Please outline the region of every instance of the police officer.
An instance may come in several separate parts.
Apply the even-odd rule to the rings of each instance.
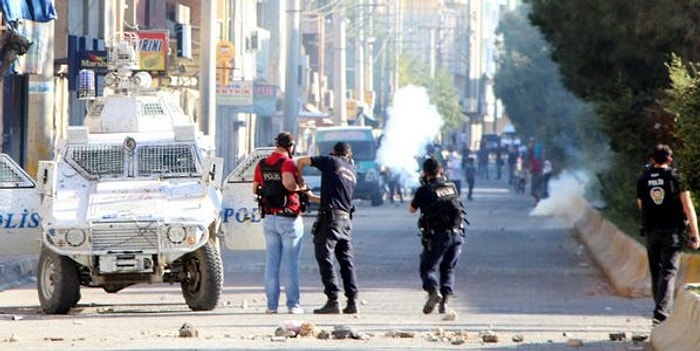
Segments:
[[[651,156],[651,166],[645,168],[637,183],[637,203],[642,213],[642,233],[646,236],[647,244],[647,252],[652,283],[652,292],[655,304],[652,323],[656,325],[664,321],[668,316],[672,307],[675,285],[675,281],[678,271],[686,230],[689,230],[688,246],[697,250],[699,245],[697,217],[688,189],[680,182],[675,169],[671,167],[672,161],[672,149],[668,146],[660,143],[654,147]]]
[[[423,176],[422,184],[417,190],[408,208],[409,213],[415,213],[419,208],[422,213],[418,223],[422,233],[423,250],[420,257],[420,273],[423,289],[429,294],[422,313],[431,314],[439,303],[439,313],[445,313],[450,298],[453,294],[454,284],[454,271],[458,263],[464,241],[463,234],[463,209],[455,184],[446,181],[442,174],[442,169],[438,161],[433,158],[428,158],[423,162],[422,169]]]
[[[285,286],[287,312],[295,314],[303,313],[300,303],[299,274],[299,265],[303,240],[303,225],[301,213],[300,191],[307,190],[292,158],[294,143],[292,135],[288,132],[280,132],[275,140],[275,150],[267,158],[262,160],[256,165],[252,187],[253,192],[258,195],[259,203],[263,216],[263,229],[266,245],[266,261],[264,277],[264,281],[267,304],[266,313],[277,313],[280,290],[280,281],[279,277],[281,267],[285,272]]]
[[[354,209],[352,202],[356,184],[356,174],[352,160],[352,153],[351,146],[344,142],[339,142],[334,145],[332,153],[327,156],[300,157],[296,162],[300,173],[308,165],[318,168],[322,172],[319,213],[312,230],[315,253],[327,301],[322,307],[313,311],[318,314],[337,314],[341,312],[338,300],[339,289],[336,280],[333,254],[338,261],[347,303],[342,312],[348,314],[354,314],[358,313],[357,297],[358,293],[354,263],[351,216]]]

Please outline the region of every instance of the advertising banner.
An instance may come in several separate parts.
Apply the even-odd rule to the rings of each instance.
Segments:
[[[139,38],[140,56],[140,60],[139,64],[140,70],[151,72],[165,72],[167,67],[168,41],[169,36],[167,31],[139,31],[138,34]]]

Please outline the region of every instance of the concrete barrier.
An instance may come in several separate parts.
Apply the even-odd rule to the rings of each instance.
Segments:
[[[645,248],[633,239],[621,231],[613,224],[605,219],[596,211],[589,206],[582,209],[577,207],[577,211],[584,211],[579,220],[574,224],[574,228],[579,238],[587,248],[593,259],[605,274],[615,290],[619,295],[627,297],[645,297],[650,296],[650,279],[648,269],[648,262]]]
[[[589,207],[582,209],[577,206],[576,211],[584,211],[573,225],[579,239],[587,248],[593,259],[605,274],[618,295],[632,298],[651,296],[651,281],[645,247],[620,230],[613,224],[605,219],[596,211]],[[692,255],[684,254],[681,258],[681,263],[676,282],[676,298],[671,316],[652,331],[651,341],[655,351],[700,351],[700,295],[697,290],[693,292],[692,287],[700,287],[700,284],[692,284],[700,281],[700,255]]]
[[[699,288],[700,284],[687,284],[684,288],[679,290],[675,300],[673,312],[668,319],[652,330],[651,337],[651,342],[655,351],[696,351],[700,350],[700,332],[698,328],[700,320],[700,290],[693,291],[692,288]]]

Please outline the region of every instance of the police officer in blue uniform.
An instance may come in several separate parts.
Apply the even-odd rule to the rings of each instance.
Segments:
[[[359,312],[357,300],[358,291],[356,279],[352,241],[352,228],[351,217],[354,210],[352,201],[357,181],[356,174],[352,160],[352,152],[350,144],[343,142],[339,142],[334,145],[332,153],[328,155],[300,157],[297,161],[297,166],[301,174],[303,168],[310,165],[319,169],[322,173],[321,180],[320,202],[318,217],[312,228],[315,255],[318,265],[327,301],[324,306],[313,311],[318,314],[337,314],[341,313],[338,297],[339,291],[334,266],[334,255],[340,267],[340,272],[347,303],[342,312],[346,314],[355,314]]]
[[[453,294],[454,284],[454,272],[460,257],[464,240],[464,212],[458,192],[454,184],[446,180],[442,175],[442,169],[439,162],[433,158],[427,158],[422,165],[423,178],[421,186],[417,189],[414,197],[409,205],[408,211],[413,214],[420,208],[421,216],[418,223],[421,230],[423,249],[420,258],[420,276],[422,280],[423,289],[429,294],[422,313],[431,314],[439,303],[439,313],[445,313],[448,302]]]
[[[685,237],[689,230],[687,242],[688,246],[697,250],[699,246],[697,216],[687,188],[679,179],[675,169],[671,167],[672,161],[672,149],[667,145],[659,144],[654,147],[651,156],[651,166],[646,168],[637,182],[637,201],[642,213],[642,232],[647,241],[647,252],[652,283],[652,293],[655,303],[652,324],[656,325],[664,321],[670,313],[673,301],[675,282],[678,271],[682,249],[686,242]]]

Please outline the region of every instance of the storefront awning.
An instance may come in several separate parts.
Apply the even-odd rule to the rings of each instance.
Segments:
[[[57,18],[57,16],[53,0],[0,0],[0,4],[5,20],[12,23],[16,23],[20,20],[30,20],[43,23],[48,22]]]

